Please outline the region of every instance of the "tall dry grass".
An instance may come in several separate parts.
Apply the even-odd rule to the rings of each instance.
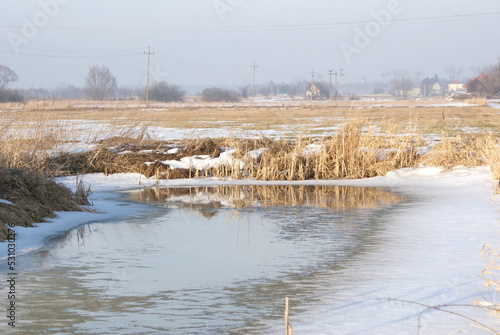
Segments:
[[[480,166],[488,166],[494,179],[500,180],[500,139],[492,133],[484,134],[472,134],[458,135],[454,137],[445,137],[441,139],[439,143],[434,146],[431,151],[421,158],[422,163],[429,166],[439,166],[448,169],[458,166],[465,166],[469,167]],[[496,185],[496,192],[500,192],[500,185]]]
[[[367,122],[356,120],[345,124],[331,137],[316,140],[300,137],[294,141],[288,140],[270,141],[257,159],[241,151],[241,144],[238,155],[244,162],[236,161],[232,166],[222,165],[212,169],[211,173],[215,176],[230,176],[234,178],[251,178],[270,181],[281,180],[297,180],[318,179],[363,178],[383,175],[392,170],[400,168],[414,166],[417,162],[417,148],[422,142],[419,135],[406,131],[397,134],[383,133],[368,129]]]
[[[7,122],[3,122],[0,129],[0,167],[12,169],[18,168],[25,169],[30,169],[38,171],[44,171],[47,167],[45,162],[49,156],[49,152],[54,149],[61,140],[62,132],[55,132],[42,121],[35,124],[27,124],[23,126],[15,125],[13,121]]]
[[[50,120],[39,115],[26,120],[21,119],[17,120],[4,118],[0,120],[0,168],[33,170],[51,176],[61,174],[61,167],[55,157],[67,155],[75,151],[97,149],[103,162],[107,156],[100,154],[103,149],[128,143],[132,143],[136,145],[142,145],[152,139],[146,128],[138,124],[131,125],[127,123],[110,125],[83,125],[69,121],[58,121]]]

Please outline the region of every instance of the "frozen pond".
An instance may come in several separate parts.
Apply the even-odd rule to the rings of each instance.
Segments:
[[[470,266],[469,258],[479,258],[478,254],[470,255],[470,246],[477,247],[491,231],[476,224],[450,231],[448,224],[417,218],[415,211],[424,209],[428,201],[419,196],[386,188],[334,186],[250,186],[241,186],[146,189],[124,195],[132,201],[147,202],[153,205],[150,211],[118,220],[91,223],[52,239],[41,250],[19,258],[19,326],[24,334],[267,334],[284,333],[283,318],[284,296],[291,298],[291,320],[296,334],[384,334],[388,332],[416,334],[421,307],[394,303],[386,299],[391,298],[428,303],[471,303],[470,286],[480,283],[476,266]],[[423,334],[441,334],[444,327],[433,328],[444,322],[454,330],[463,326],[464,321],[440,314],[427,313],[420,320]],[[478,333],[474,327],[470,334]]]

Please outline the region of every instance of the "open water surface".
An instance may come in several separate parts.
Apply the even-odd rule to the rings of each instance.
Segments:
[[[19,258],[18,317],[17,327],[20,334],[270,334],[283,327],[284,296],[291,297],[292,322],[307,322],[307,314],[319,306],[325,306],[325,297],[336,296],[326,310],[339,309],[339,314],[362,301],[355,298],[372,289],[365,284],[389,262],[396,262],[405,257],[404,253],[386,253],[394,239],[388,218],[405,208],[413,206],[412,200],[379,188],[360,188],[337,186],[233,186],[227,187],[176,189],[147,189],[125,195],[132,201],[152,203],[153,210],[120,220],[92,223],[53,238],[41,250]],[[359,292],[352,294],[352,287],[359,287]],[[8,328],[6,334],[17,333]]]

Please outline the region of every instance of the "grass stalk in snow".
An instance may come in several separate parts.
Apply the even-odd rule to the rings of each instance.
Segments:
[[[471,305],[463,304],[453,304],[433,305],[433,306],[421,303],[411,301],[395,299],[388,299],[391,301],[407,304],[417,305],[423,307],[424,309],[419,315],[418,321],[418,325],[417,334],[420,334],[421,323],[421,319],[424,313],[434,310],[434,311],[438,311],[465,319],[471,322],[471,324],[467,326],[488,331],[495,334],[500,334],[498,331],[489,326],[462,313],[458,313],[448,309],[455,307],[478,308],[482,308],[482,306]]]
[[[482,272],[481,276],[485,281],[484,286],[492,288],[493,292],[493,296],[490,301],[476,301],[477,305],[481,306],[487,310],[492,312],[496,317],[500,317],[500,303],[497,299],[497,296],[500,292],[500,253],[490,245],[488,244],[482,248],[481,254],[486,262],[485,268]]]

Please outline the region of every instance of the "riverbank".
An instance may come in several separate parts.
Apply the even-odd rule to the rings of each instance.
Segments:
[[[75,191],[71,192],[68,188],[55,182],[39,173],[34,171],[14,169],[4,169],[0,168],[0,242],[5,240],[8,231],[7,225],[19,227],[33,227],[35,223],[44,222],[48,219],[56,217],[55,211],[78,212],[86,210],[90,210],[88,198],[89,190],[84,188],[82,184],[75,180]]]

